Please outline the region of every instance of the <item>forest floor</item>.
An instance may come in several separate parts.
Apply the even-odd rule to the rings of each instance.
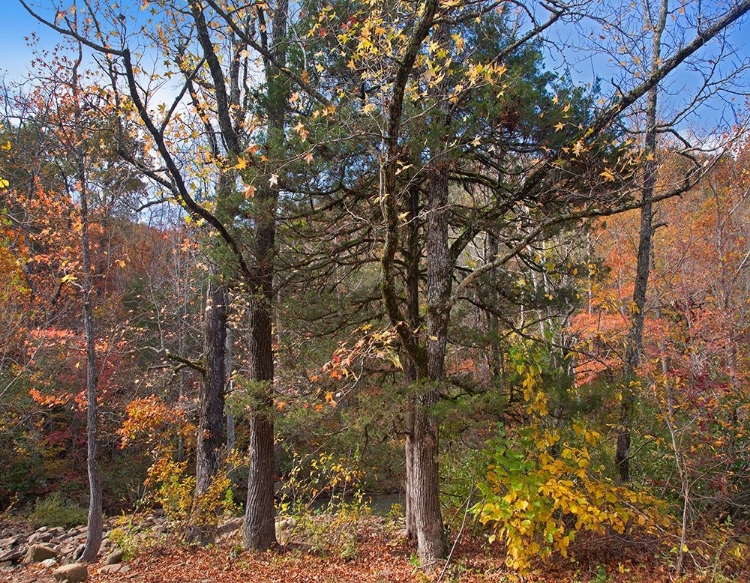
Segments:
[[[117,573],[100,572],[102,563],[89,565],[89,583],[135,582],[144,583],[419,583],[439,581],[460,583],[518,581],[528,582],[593,583],[615,582],[628,583],[680,581],[686,582],[703,581],[750,583],[750,567],[734,569],[732,574],[723,573],[717,568],[688,573],[677,579],[662,549],[652,544],[628,545],[616,540],[593,539],[576,543],[577,560],[573,561],[559,557],[536,567],[522,578],[504,567],[502,546],[496,543],[490,544],[482,537],[463,535],[454,546],[450,561],[445,569],[441,567],[428,574],[414,566],[414,549],[404,538],[376,521],[362,521],[356,529],[356,546],[349,548],[350,557],[344,558],[333,552],[312,552],[307,545],[292,544],[264,553],[241,552],[238,540],[231,539],[207,548],[187,546],[169,542],[146,546]],[[16,583],[52,583],[52,571],[37,565],[24,565],[12,573],[0,573],[0,580]]]

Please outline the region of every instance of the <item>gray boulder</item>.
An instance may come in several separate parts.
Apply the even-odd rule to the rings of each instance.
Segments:
[[[24,560],[25,563],[35,563],[43,561],[50,558],[55,558],[59,555],[58,551],[53,548],[43,544],[33,544],[28,547]]]
[[[88,580],[88,570],[85,564],[75,563],[63,566],[53,572],[55,580],[61,583],[80,583]]]
[[[104,563],[106,565],[111,565],[121,563],[123,558],[124,554],[121,550],[116,550],[111,553],[105,558]]]

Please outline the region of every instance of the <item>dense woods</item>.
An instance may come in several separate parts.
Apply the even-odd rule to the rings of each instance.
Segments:
[[[24,81],[5,78],[0,97],[0,460],[0,511],[29,513],[50,499],[62,511],[88,507],[84,561],[95,562],[103,537],[103,516],[163,510],[172,541],[205,546],[215,542],[227,517],[243,516],[241,549],[260,552],[288,544],[290,527],[335,521],[319,551],[353,558],[357,543],[349,525],[367,516],[370,497],[398,493],[403,501],[388,512],[421,572],[443,578],[459,537],[472,536],[515,573],[576,555],[587,540],[604,537],[611,550],[640,544],[676,573],[747,575],[750,520],[750,218],[749,63],[731,40],[750,9],[750,1],[539,2],[428,0],[302,1],[148,0],[113,3],[94,0],[17,0],[60,38],[54,50],[40,47]],[[580,71],[600,67],[588,84]]]

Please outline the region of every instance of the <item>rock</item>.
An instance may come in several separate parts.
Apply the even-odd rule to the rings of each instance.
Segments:
[[[10,550],[4,553],[0,554],[0,563],[11,562],[16,562],[24,556],[24,551],[20,548],[18,549]]]
[[[99,569],[98,574],[110,574],[120,572],[123,567],[119,562],[118,564],[108,564]]]
[[[217,536],[220,537],[231,534],[237,531],[243,524],[244,518],[238,517],[229,520],[217,528]]]
[[[0,547],[5,548],[9,548],[17,545],[23,541],[24,537],[16,535],[17,536],[12,536],[1,541],[0,542]]]
[[[88,580],[88,570],[85,564],[74,563],[63,566],[54,571],[53,575],[56,581],[63,583],[78,583]]]
[[[107,556],[104,561],[104,565],[111,565],[121,563],[123,558],[124,554],[121,550],[116,550]]]
[[[58,561],[54,558],[50,558],[44,560],[40,562],[40,565],[48,569],[50,569],[58,565]]]
[[[55,558],[59,555],[58,551],[46,545],[40,544],[36,544],[28,547],[24,560],[25,563],[33,563],[40,562],[46,559]]]
[[[46,543],[52,540],[53,536],[52,532],[35,532],[27,540],[28,544]]]

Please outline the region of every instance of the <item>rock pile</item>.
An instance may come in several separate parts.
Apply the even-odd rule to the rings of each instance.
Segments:
[[[68,529],[60,527],[42,527],[35,530],[27,524],[19,521],[0,525],[0,580],[3,574],[10,574],[21,570],[24,565],[38,564],[47,569],[52,570],[55,580],[65,583],[77,583],[88,579],[88,571],[86,565],[76,563],[76,559],[81,555],[86,539],[86,526],[81,526]],[[108,571],[113,572],[129,569],[121,563],[124,554],[110,540],[109,534],[114,522],[110,519],[105,524],[105,531],[100,551],[100,557],[104,557],[103,561]],[[148,520],[154,525],[166,529],[163,518],[150,516]]]

